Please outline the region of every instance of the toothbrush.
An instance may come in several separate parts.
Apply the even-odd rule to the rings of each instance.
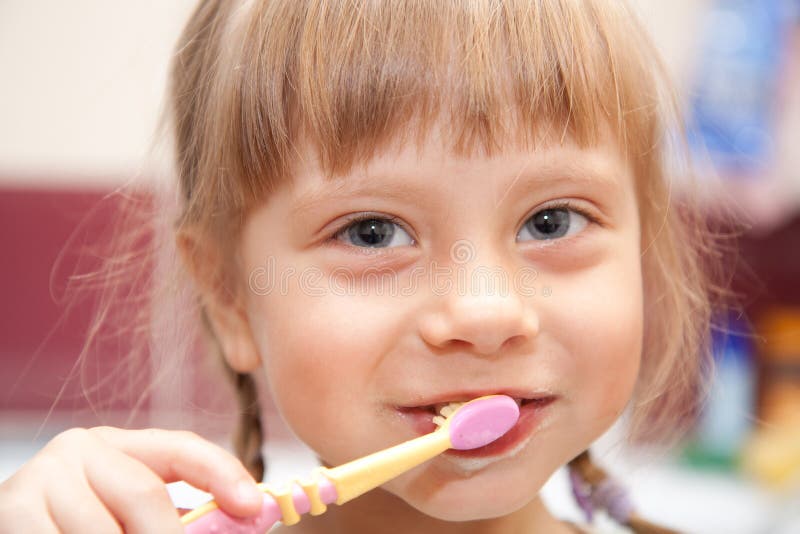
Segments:
[[[299,522],[302,514],[320,515],[326,511],[328,503],[341,505],[379,486],[451,448],[459,450],[468,450],[485,446],[501,437],[517,423],[520,408],[512,398],[504,395],[488,395],[463,403],[451,403],[440,410],[440,415],[434,416],[433,421],[438,428],[430,433],[358,459],[334,468],[321,467],[313,471],[309,478],[298,479],[278,487],[264,484],[258,486],[266,495],[259,515],[245,518],[234,517],[222,511],[213,500],[180,517],[187,534],[206,534],[222,532],[237,534],[262,534],[279,521],[288,526]]]

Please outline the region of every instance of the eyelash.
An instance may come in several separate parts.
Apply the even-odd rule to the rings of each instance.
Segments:
[[[574,202],[570,200],[559,200],[541,207],[537,207],[537,209],[529,214],[523,221],[523,224],[529,220],[534,214],[547,210],[564,209],[575,212],[583,216],[591,223],[601,225],[601,224],[597,217],[592,214],[587,210],[579,206]]]
[[[345,221],[335,230],[329,236],[328,241],[332,243],[345,231],[354,224],[369,220],[376,220],[393,223],[400,227],[413,238],[412,234],[400,218],[390,215],[371,213],[362,213],[354,216]],[[523,224],[529,220],[532,216],[541,211],[549,210],[564,209],[575,212],[585,217],[590,224],[597,224],[602,226],[597,217],[570,200],[559,200],[541,207],[537,207],[536,211],[531,212],[523,221]],[[368,249],[364,247],[352,247],[372,252],[376,249]]]
[[[391,215],[372,213],[364,213],[355,215],[343,222],[337,229],[333,231],[327,240],[328,244],[334,244],[338,237],[346,231],[350,227],[361,222],[371,220],[378,220],[384,222],[389,222],[395,224],[401,228],[413,238],[413,234],[407,227],[403,221],[399,218]],[[381,250],[381,252],[391,253],[391,248],[385,249],[372,249],[364,247],[347,247],[356,249],[360,252],[365,252],[374,254],[376,250]]]

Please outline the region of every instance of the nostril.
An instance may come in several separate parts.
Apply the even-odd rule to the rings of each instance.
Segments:
[[[520,335],[515,335],[504,341],[501,346],[501,350],[506,350],[512,348],[516,343],[520,342],[520,338],[524,337]]]

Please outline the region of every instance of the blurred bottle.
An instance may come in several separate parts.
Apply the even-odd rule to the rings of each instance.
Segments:
[[[700,415],[693,439],[685,452],[690,463],[697,466],[707,466],[732,469],[738,465],[741,451],[752,430],[755,408],[756,374],[749,326],[743,318],[730,316],[722,321],[719,329],[713,333],[713,349],[715,365],[714,377],[709,395]]]
[[[738,176],[758,177],[772,162],[779,87],[791,28],[796,19],[799,0],[716,0],[709,11],[699,51],[691,93],[691,123],[690,139],[695,149],[705,155],[706,151],[716,169],[725,177]]]
[[[758,428],[748,443],[743,455],[743,464],[745,471],[755,476],[760,480],[776,488],[800,487],[800,308],[772,308],[760,317],[756,324],[759,337],[763,339],[759,352],[761,372]]]

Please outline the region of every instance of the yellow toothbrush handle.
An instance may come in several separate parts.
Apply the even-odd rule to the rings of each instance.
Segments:
[[[216,532],[235,532],[244,533],[265,532],[278,520],[289,526],[299,521],[303,513],[318,515],[326,512],[326,504],[335,503],[341,505],[385,483],[451,448],[469,450],[484,446],[505,434],[518,421],[519,409],[513,398],[501,395],[492,395],[479,398],[454,408],[450,405],[441,410],[442,415],[432,419],[440,427],[433,432],[334,468],[318,468],[311,479],[296,480],[288,485],[274,488],[263,484],[261,489],[270,495],[264,499],[260,514],[256,517],[242,518],[230,516],[217,507],[216,502],[208,503],[181,518],[186,534],[208,534]]]
[[[321,468],[320,472],[336,486],[338,498],[336,504],[343,504],[377,487],[452,447],[448,429],[445,427],[431,433],[333,468]]]

